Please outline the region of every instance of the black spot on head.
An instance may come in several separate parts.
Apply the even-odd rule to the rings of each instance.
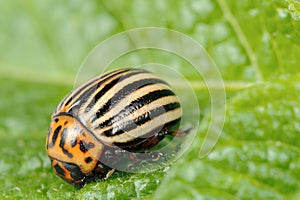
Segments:
[[[74,157],[73,156],[68,150],[64,148],[65,144],[66,137],[68,130],[67,128],[64,128],[62,134],[61,133],[61,138],[59,146],[60,146],[64,154],[65,154],[70,158]]]
[[[63,126],[58,126],[54,131],[51,142],[50,141],[49,147],[52,148],[54,146],[57,139],[59,133],[62,127]],[[52,131],[52,129],[49,130]]]
[[[57,123],[59,120],[60,119],[56,118],[53,120]]]
[[[80,145],[80,150],[84,153],[88,152],[87,151],[95,146],[94,144],[90,142],[91,143],[85,143],[85,142],[81,140],[79,143]]]
[[[65,171],[58,165],[60,164],[56,164],[55,166],[54,164],[54,168],[58,175],[63,176],[65,175]]]
[[[72,163],[62,163],[65,168],[70,172],[71,176],[74,180],[81,180],[86,176],[83,173],[77,165]]]
[[[94,160],[90,157],[86,157],[85,160],[86,163],[89,163],[93,161]]]
[[[64,125],[67,125],[68,123],[68,121],[66,121],[65,120]]]

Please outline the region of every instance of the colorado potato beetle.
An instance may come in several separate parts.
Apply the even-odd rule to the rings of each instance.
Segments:
[[[182,116],[182,112],[178,97],[174,93],[168,84],[163,80],[154,74],[142,69],[129,68],[110,71],[100,75],[85,84],[70,92],[61,102],[52,114],[52,120],[46,142],[46,150],[51,162],[51,166],[56,174],[67,182],[79,187],[90,181],[97,180],[101,180],[108,177],[114,170],[114,166],[106,163],[120,164],[126,152],[143,152],[156,146],[165,136],[170,135],[169,137],[180,136],[179,126]],[[128,155],[134,162],[138,159],[132,155]],[[149,157],[155,157],[150,152]]]

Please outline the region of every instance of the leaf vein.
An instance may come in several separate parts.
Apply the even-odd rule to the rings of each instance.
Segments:
[[[232,27],[236,34],[241,44],[244,48],[252,66],[253,66],[258,81],[261,82],[263,81],[263,77],[261,71],[260,71],[256,55],[255,54],[243,31],[235,17],[231,12],[225,0],[217,0],[218,3],[225,17],[228,21]]]

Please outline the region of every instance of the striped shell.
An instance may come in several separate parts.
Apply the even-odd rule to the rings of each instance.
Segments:
[[[117,148],[134,152],[140,152],[151,148],[158,144],[166,135],[170,135],[177,130],[181,119],[182,113],[179,101],[178,99],[167,83],[155,75],[147,71],[139,69],[121,69],[108,72],[97,77],[76,89],[66,96],[53,113],[52,120],[46,143],[46,149],[55,173],[68,182],[81,187],[86,181],[106,178],[112,173],[113,169],[102,162],[101,158],[109,148]],[[118,160],[118,157],[113,157],[114,160]]]

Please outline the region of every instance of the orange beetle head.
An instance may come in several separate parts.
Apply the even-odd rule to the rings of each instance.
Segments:
[[[103,165],[99,162],[99,158],[103,150],[103,145],[98,141],[94,137],[76,118],[68,114],[61,114],[53,116],[46,142],[46,147],[47,153],[50,158],[54,172],[60,177],[66,181],[77,186],[81,186],[90,179],[103,178],[111,169]]]

